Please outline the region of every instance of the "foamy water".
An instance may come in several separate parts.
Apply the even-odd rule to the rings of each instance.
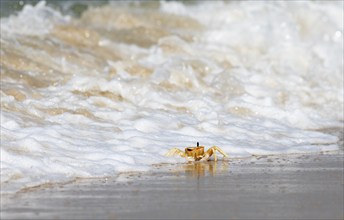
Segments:
[[[151,164],[185,162],[183,158],[168,158],[163,155],[172,147],[185,148],[199,142],[206,147],[215,145],[220,147],[233,158],[255,154],[306,153],[338,149],[338,137],[320,132],[323,128],[343,126],[343,2],[337,1],[321,2],[228,2],[212,1],[185,5],[179,2],[164,2],[148,4],[113,2],[107,5],[89,8],[79,17],[63,14],[41,2],[35,6],[27,5],[17,14],[1,19],[1,192],[15,192],[26,187],[48,182],[65,181],[80,177],[95,177],[110,176],[125,171],[142,171],[150,169]]]

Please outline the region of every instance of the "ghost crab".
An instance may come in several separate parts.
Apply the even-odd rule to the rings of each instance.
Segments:
[[[189,147],[185,148],[185,152],[177,148],[173,148],[168,151],[165,155],[168,156],[173,156],[178,155],[182,157],[184,157],[189,161],[208,161],[211,156],[214,155],[214,160],[217,161],[216,155],[216,151],[219,151],[224,157],[228,157],[228,155],[222,150],[219,147],[215,146],[214,146],[210,148],[205,152],[204,151],[204,146],[199,146],[199,142],[197,142],[197,146],[195,147]]]

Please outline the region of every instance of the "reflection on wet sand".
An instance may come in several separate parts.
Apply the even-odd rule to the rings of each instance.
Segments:
[[[229,163],[228,161],[209,161],[205,162],[192,162],[185,164],[179,164],[170,170],[177,175],[179,175],[183,173],[187,176],[192,177],[213,176],[215,176],[228,171]]]

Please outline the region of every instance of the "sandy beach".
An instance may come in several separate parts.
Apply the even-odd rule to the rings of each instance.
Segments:
[[[87,180],[80,180],[66,185],[49,185],[25,190],[13,196],[2,199],[2,206],[1,219],[343,219],[343,150],[329,153],[275,156],[255,156],[250,158],[193,164],[165,164],[155,165],[151,172],[141,173],[124,173],[112,178]]]

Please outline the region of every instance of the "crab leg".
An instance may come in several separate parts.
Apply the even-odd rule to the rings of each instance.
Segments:
[[[212,148],[220,152],[224,157],[228,157],[228,156],[223,150],[216,146],[214,146],[210,149],[212,149]]]
[[[214,160],[217,161],[216,152],[217,151],[219,151],[224,157],[228,157],[228,155],[222,150],[216,146],[212,146],[214,147],[209,148],[204,155],[204,156],[201,160],[201,161],[205,161],[209,159],[208,158],[212,156],[213,154],[214,156]]]
[[[177,148],[173,148],[169,150],[165,155],[166,156],[173,156],[178,155],[182,157],[186,157],[186,156],[185,152],[184,152]]]

